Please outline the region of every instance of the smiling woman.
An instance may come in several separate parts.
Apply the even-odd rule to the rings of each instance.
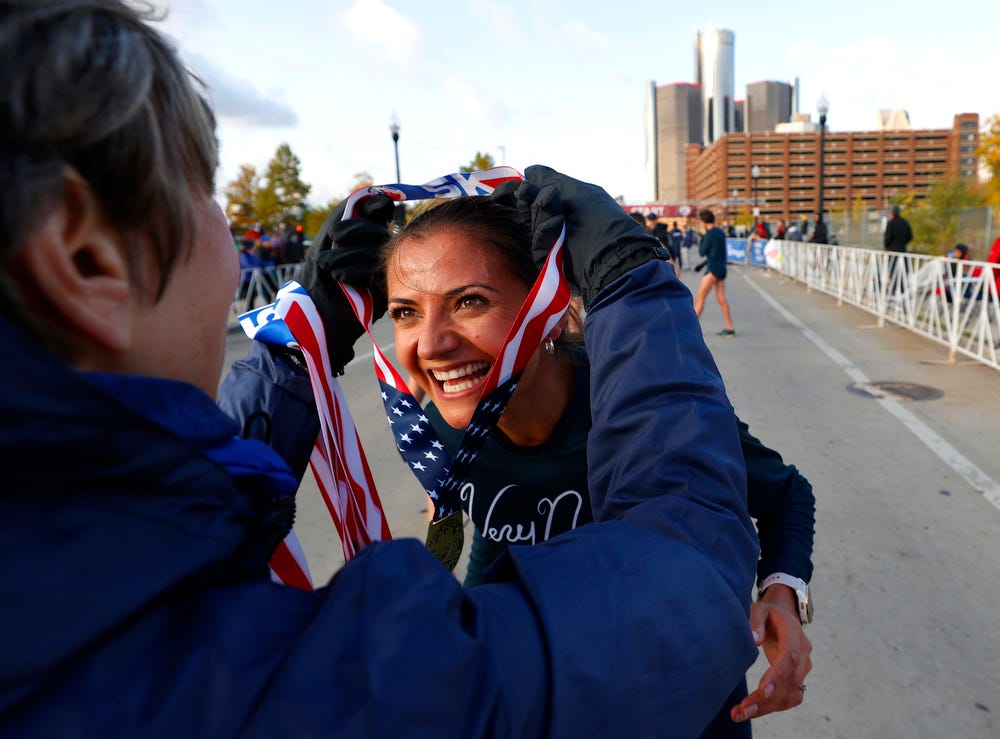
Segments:
[[[491,369],[537,272],[531,258],[532,236],[516,211],[486,196],[450,200],[422,214],[384,248],[382,263],[399,359],[428,400],[425,412],[453,458],[482,395],[482,382]],[[461,489],[461,504],[475,526],[464,585],[473,587],[487,580],[487,572],[510,545],[538,543],[594,520],[588,481],[587,442],[591,427],[590,371],[580,332],[565,332],[566,320],[551,331],[548,342],[538,349],[526,367],[507,408],[480,451]],[[778,665],[796,648],[807,656],[767,697],[764,691],[781,669],[773,669],[749,697],[744,683],[737,686],[713,725],[710,736],[741,736],[736,720],[799,704],[802,698],[800,686],[809,670],[809,641],[803,634],[792,589],[767,585],[776,573],[792,572],[791,581],[809,581],[814,501],[808,481],[750,434],[747,424],[738,423],[740,444],[747,466],[749,511],[759,521],[763,559],[758,569],[762,602],[754,605],[753,624],[782,620],[783,637],[767,656]],[[683,475],[684,463],[671,459],[670,466]]]
[[[459,198],[427,211],[388,246],[384,261],[390,315],[395,325],[397,356],[449,426],[463,430],[470,421],[481,394],[481,384],[492,367],[536,275],[527,250],[522,246],[529,238],[512,210],[484,198]],[[538,351],[525,369],[519,387],[498,426],[515,445],[530,446],[544,442],[566,408],[573,369],[564,353]],[[550,331],[548,341],[555,342],[563,334],[566,318]]]

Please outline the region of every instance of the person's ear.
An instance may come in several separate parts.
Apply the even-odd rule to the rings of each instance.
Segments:
[[[549,332],[548,336],[553,342],[557,341],[568,324],[569,318],[569,312],[567,311],[560,319],[555,327]]]
[[[72,346],[96,346],[98,350],[123,351],[131,342],[130,298],[132,281],[120,234],[107,223],[102,207],[83,178],[72,168],[66,167],[61,200],[19,254],[22,272],[30,286],[29,294],[40,304],[36,307],[55,323]]]

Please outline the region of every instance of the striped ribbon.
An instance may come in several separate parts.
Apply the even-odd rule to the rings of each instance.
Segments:
[[[525,300],[484,383],[481,398],[454,460],[450,459],[402,377],[381,351],[373,334],[373,304],[369,291],[341,283],[342,289],[373,343],[374,367],[396,446],[431,500],[436,523],[459,510],[458,491],[483,443],[503,412],[529,359],[569,308],[570,292],[562,272],[564,228]],[[390,539],[390,533],[359,438],[337,380],[332,375],[325,336],[325,328],[305,289],[291,281],[280,289],[274,304],[240,316],[241,325],[251,338],[303,350],[320,418],[321,429],[310,462],[318,485],[342,543],[345,561],[370,542]],[[490,194],[501,182],[523,179],[517,171],[505,166],[479,172],[450,174],[419,186],[399,184],[363,188],[350,195],[343,218],[354,218],[361,201],[383,194],[397,201]],[[307,589],[312,586],[305,559],[293,531],[270,560],[274,580]]]

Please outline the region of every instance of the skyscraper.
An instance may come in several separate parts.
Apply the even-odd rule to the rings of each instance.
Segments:
[[[647,171],[650,176],[649,198],[656,201],[683,202],[686,195],[686,148],[688,144],[701,142],[702,122],[701,87],[690,83],[677,83],[657,86],[654,82],[650,82],[647,91],[646,117],[647,155]]]
[[[726,133],[735,132],[735,98],[734,33],[726,29],[718,28],[696,33],[696,83],[700,85],[702,92],[703,123],[702,142],[707,146]]]
[[[768,132],[773,131],[776,125],[790,121],[792,117],[793,96],[794,90],[791,84],[774,81],[763,81],[747,84],[746,113],[744,131],[749,132]]]

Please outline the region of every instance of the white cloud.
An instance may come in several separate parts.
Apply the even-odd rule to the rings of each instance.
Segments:
[[[272,127],[286,127],[295,126],[298,122],[298,117],[293,109],[272,97],[261,93],[248,81],[231,75],[199,54],[189,52],[188,57],[197,74],[206,84],[209,90],[211,101],[217,117],[221,120],[228,120],[249,126]]]
[[[456,75],[449,75],[442,80],[444,89],[447,95],[458,102],[461,108],[461,114],[460,119],[479,127],[497,128],[505,124],[509,118],[509,111],[499,100],[488,91],[472,84],[466,80]]]
[[[350,36],[350,42],[369,60],[382,69],[389,67],[395,73],[406,75],[413,65],[421,59],[423,42],[422,32],[416,24],[393,8],[379,0],[356,0],[340,17]],[[336,48],[331,43],[331,51]]]

